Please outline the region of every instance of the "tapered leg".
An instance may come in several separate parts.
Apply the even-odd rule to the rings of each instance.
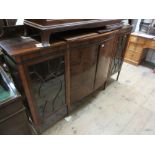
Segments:
[[[116,80],[118,81],[120,75],[120,71],[119,70]]]

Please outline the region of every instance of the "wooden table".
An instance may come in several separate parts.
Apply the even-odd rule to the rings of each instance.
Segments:
[[[25,31],[29,31],[29,28],[32,28],[38,30],[41,35],[41,40],[43,45],[46,46],[50,46],[50,44],[49,40],[51,35],[57,32],[61,32],[69,30],[87,29],[103,27],[110,24],[115,24],[121,22],[121,20],[119,19],[112,19],[114,20],[106,19],[54,19],[56,20],[48,19],[27,19],[23,21],[27,30]]]

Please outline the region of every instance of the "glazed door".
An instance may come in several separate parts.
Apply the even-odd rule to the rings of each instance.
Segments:
[[[97,61],[98,45],[94,44],[88,45],[84,47],[77,47],[73,49],[71,49],[70,56],[71,75],[71,103],[73,103],[79,100],[93,92],[93,88],[94,84],[96,67]]]
[[[62,56],[52,59],[48,59],[48,60],[33,64],[29,66],[28,67],[28,73],[31,85],[31,90],[33,95],[34,101],[37,106],[42,125],[42,130],[46,129],[53,124],[59,119],[64,117],[67,113],[67,107],[65,101],[65,85],[64,74],[65,70],[64,63],[64,56]]]
[[[111,60],[113,53],[113,48],[114,36],[109,36],[109,38],[107,39],[101,44],[99,48],[98,63],[97,67],[96,76],[95,82],[94,89],[97,89],[103,86],[104,86],[105,83],[107,79],[108,75],[111,62]]]
[[[112,63],[110,71],[110,75],[112,75],[118,72],[120,72],[122,66],[125,53],[127,44],[128,42],[129,36],[131,32],[131,27],[126,27],[128,28],[125,28],[119,31],[116,38],[115,48],[114,51],[115,51],[114,54],[112,61]]]

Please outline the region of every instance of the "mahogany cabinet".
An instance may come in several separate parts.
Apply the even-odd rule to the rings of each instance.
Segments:
[[[131,27],[125,28],[120,24],[120,20],[89,20],[76,23],[76,22],[68,25],[62,24],[57,26],[55,25],[45,25],[45,30],[40,37],[38,33],[27,37],[19,36],[15,38],[11,38],[1,41],[0,45],[3,50],[3,52],[9,61],[6,60],[11,71],[11,73],[17,86],[25,99],[25,104],[29,109],[29,113],[38,132],[42,132],[50,127],[57,121],[63,118],[70,113],[78,101],[91,94],[99,88],[104,88],[110,76],[116,72],[120,72],[124,54],[124,50],[126,46]],[[29,28],[37,30],[38,26],[33,23],[31,28],[31,22],[28,23],[27,32]],[[106,24],[111,24],[112,24],[111,28],[106,27]],[[44,26],[40,26],[39,32],[41,31]],[[116,25],[118,21],[119,26]],[[47,32],[48,34],[43,37]]]

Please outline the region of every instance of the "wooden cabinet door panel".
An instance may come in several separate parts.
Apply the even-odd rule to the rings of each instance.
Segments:
[[[96,65],[97,61],[98,45],[90,45],[86,47],[79,47],[72,49],[71,50],[70,56],[71,72],[71,103],[73,103],[80,100],[81,99],[86,96],[93,92],[94,81],[95,77]]]
[[[97,89],[105,84],[105,83],[107,79],[108,74],[110,65],[113,52],[112,50],[113,46],[114,37],[110,37],[112,38],[105,40],[105,42],[104,43],[100,45],[99,50],[98,62],[96,76],[95,85],[95,89]]]

